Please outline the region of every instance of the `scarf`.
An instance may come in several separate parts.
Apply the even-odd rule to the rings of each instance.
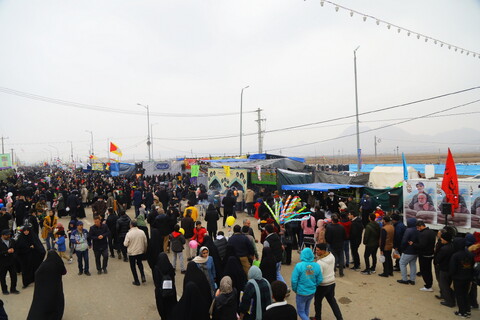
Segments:
[[[219,286],[220,293],[224,294],[228,294],[232,292],[233,290],[232,286],[233,286],[232,280],[229,276],[225,276],[221,279],[220,284],[220,288]]]
[[[207,247],[203,246],[204,247],[201,247],[199,252],[200,254],[200,255],[195,257],[193,260],[195,263],[199,264],[203,264],[207,262],[209,257],[210,256],[204,257],[201,256],[202,251],[204,250],[208,250],[206,251],[209,252],[209,249]]]
[[[248,283],[251,283],[254,287],[256,295],[256,319],[254,320],[261,320],[262,318],[261,299],[260,290],[256,280],[262,280],[266,282],[268,286],[270,294],[271,297],[272,295],[271,286],[267,280],[262,278],[262,274],[261,270],[257,267],[256,266],[252,266],[249,271],[248,274],[248,279],[249,277]]]

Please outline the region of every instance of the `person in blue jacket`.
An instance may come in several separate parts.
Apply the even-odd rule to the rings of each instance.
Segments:
[[[309,320],[309,314],[310,304],[315,294],[317,286],[323,281],[323,278],[320,266],[314,262],[314,254],[310,248],[306,248],[302,250],[300,257],[301,262],[297,263],[293,271],[291,278],[291,283],[292,289],[296,294],[297,313],[302,320]]]

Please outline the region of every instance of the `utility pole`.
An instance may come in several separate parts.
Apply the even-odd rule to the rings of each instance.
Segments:
[[[150,121],[149,106],[138,103],[136,104],[145,108],[147,112],[147,140],[148,156],[148,160],[151,161],[152,161],[151,148],[151,141],[150,136],[151,138],[150,131]]]
[[[2,137],[4,136],[1,137],[2,143],[2,154],[4,154],[4,140],[9,138],[7,137]]]
[[[71,148],[71,158],[73,164],[74,162],[73,147],[73,142],[71,141],[70,140]]]
[[[9,149],[11,150],[11,158],[12,166],[14,166],[14,149],[13,148]]]
[[[359,173],[361,169],[361,151],[360,147],[359,126],[359,121],[358,100],[357,79],[357,73],[356,56],[356,52],[359,48],[359,45],[354,51],[354,67],[355,87],[355,93],[356,113],[356,130],[357,150],[357,172]]]
[[[241,157],[242,153],[242,147],[243,129],[243,93],[245,89],[249,88],[249,85],[248,85],[241,89],[240,109],[240,154],[239,154]]]
[[[374,142],[375,158],[375,163],[377,163],[377,139],[375,135],[374,138]]]
[[[263,110],[259,108],[256,110],[257,114],[257,120],[254,121],[257,122],[258,126],[258,152],[259,154],[262,153],[263,147],[263,133],[261,123],[262,121],[266,121],[265,117],[263,120],[261,117],[261,111],[263,111]]]

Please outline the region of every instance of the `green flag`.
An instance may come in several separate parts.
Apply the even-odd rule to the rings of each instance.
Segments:
[[[199,173],[200,166],[198,165],[191,165],[191,177],[198,177]]]

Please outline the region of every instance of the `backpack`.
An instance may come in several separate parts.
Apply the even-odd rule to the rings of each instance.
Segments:
[[[171,297],[174,295],[173,282],[170,276],[171,275],[165,274],[163,275],[162,276],[162,298]]]

